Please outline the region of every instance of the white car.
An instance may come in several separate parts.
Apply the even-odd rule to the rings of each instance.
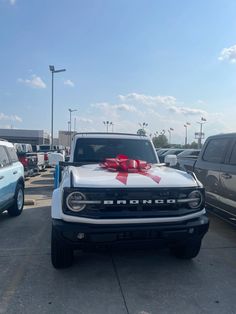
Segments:
[[[71,266],[73,259],[73,251],[77,248],[81,249],[101,243],[108,243],[143,240],[156,241],[160,240],[166,243],[177,257],[184,258],[194,258],[198,253],[201,246],[201,241],[208,229],[209,221],[205,214],[204,199],[204,190],[201,184],[193,174],[183,172],[159,163],[157,155],[153,145],[149,138],[133,134],[97,133],[80,133],[73,138],[70,162],[60,164],[55,177],[55,188],[52,199],[52,225],[51,256],[53,267],[60,268]],[[169,156],[169,163],[173,164],[173,156]]]
[[[16,216],[20,215],[23,209],[24,203],[24,169],[23,165],[19,161],[15,149],[12,143],[4,140],[0,140],[0,212],[7,210],[10,216]]]

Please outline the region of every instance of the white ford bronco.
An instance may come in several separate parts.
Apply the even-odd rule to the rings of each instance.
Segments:
[[[131,134],[101,133],[79,133],[73,137],[70,161],[60,163],[56,170],[55,177],[55,187],[52,199],[52,219],[51,258],[54,268],[68,267],[73,263],[73,250],[87,248],[93,245],[128,242],[160,241],[166,244],[176,257],[188,259],[194,258],[199,253],[202,238],[208,230],[209,224],[204,205],[205,196],[203,187],[193,173],[187,173],[172,168],[167,164],[160,164],[153,145],[148,137]]]

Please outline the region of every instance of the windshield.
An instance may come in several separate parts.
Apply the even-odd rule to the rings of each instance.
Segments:
[[[104,161],[107,158],[114,158],[120,154],[126,155],[129,159],[138,159],[146,161],[150,163],[158,163],[151,143],[147,140],[123,139],[116,139],[82,138],[77,140],[76,146],[74,154],[74,161],[77,162],[95,162],[95,163]]]

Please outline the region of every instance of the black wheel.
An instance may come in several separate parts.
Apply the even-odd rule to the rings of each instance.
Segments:
[[[8,214],[11,216],[19,216],[22,212],[24,204],[24,188],[22,184],[18,183],[16,189],[14,198],[14,202],[12,206],[8,208]]]
[[[57,232],[53,226],[52,225],[51,244],[51,261],[53,266],[58,269],[62,268],[66,268],[72,265],[73,261],[73,249],[64,243],[62,241],[58,236]]]
[[[171,246],[171,250],[172,254],[178,258],[183,259],[190,259],[195,258],[198,254],[200,250],[201,246],[201,240],[194,240],[190,241],[186,242],[188,243],[176,245],[172,247]]]

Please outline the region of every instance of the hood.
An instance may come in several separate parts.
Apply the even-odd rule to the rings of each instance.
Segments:
[[[192,176],[192,175],[175,169],[163,166],[157,165],[152,165],[151,169],[144,173],[132,173],[116,172],[112,172],[100,167],[98,164],[91,164],[89,165],[85,165],[78,167],[70,166],[68,170],[72,172],[73,178],[74,187],[82,187],[105,188],[126,188],[133,187],[137,188],[146,187],[191,187],[195,187],[199,185]]]

